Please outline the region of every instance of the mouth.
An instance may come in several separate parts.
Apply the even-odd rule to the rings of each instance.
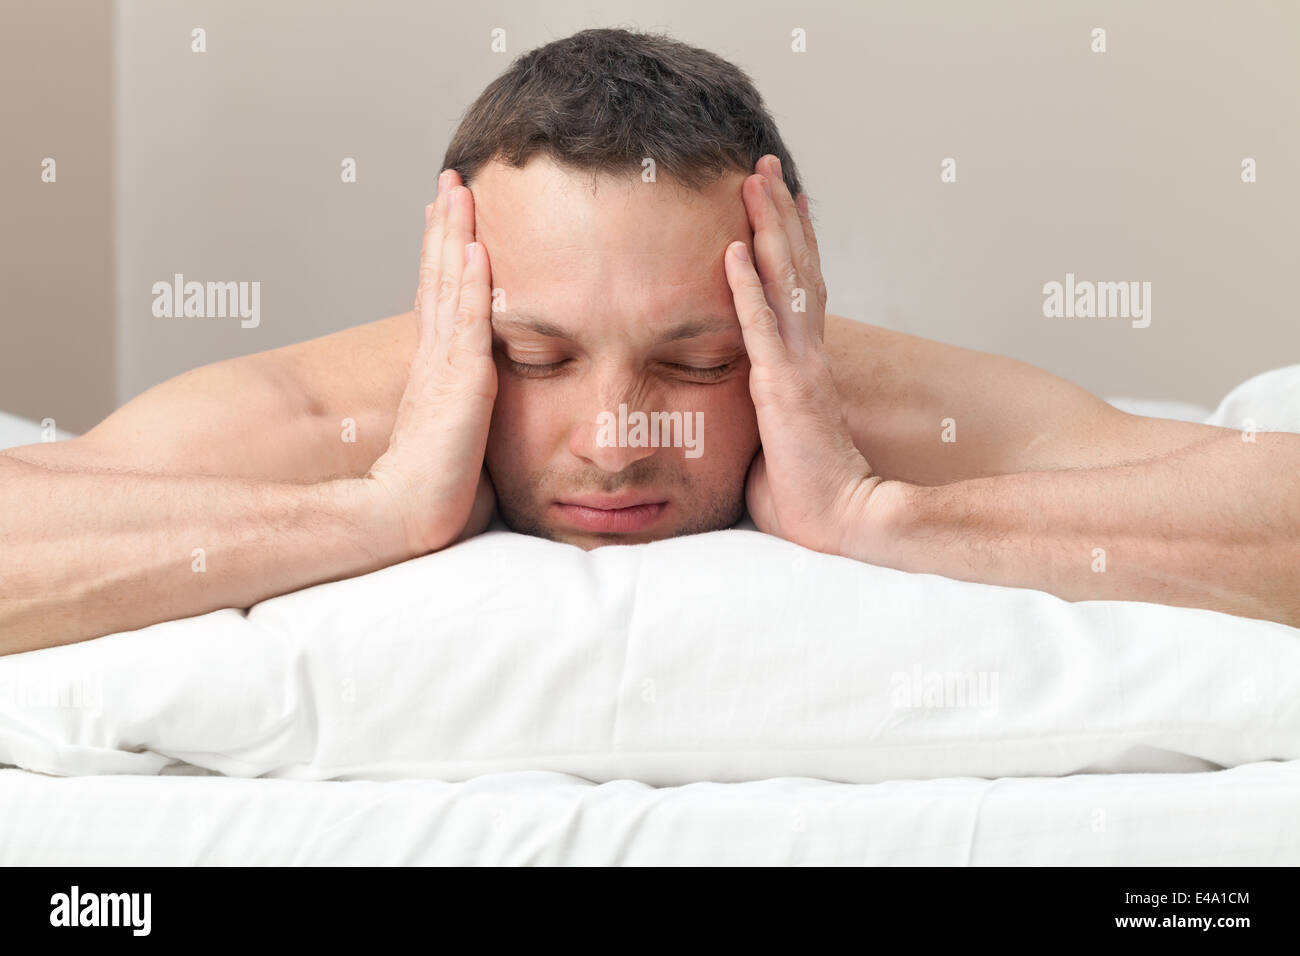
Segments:
[[[597,532],[623,532],[627,533],[643,531],[653,526],[662,516],[669,506],[668,500],[657,499],[652,495],[623,494],[611,496],[584,496],[565,501],[555,501],[552,506],[570,524],[583,530]]]

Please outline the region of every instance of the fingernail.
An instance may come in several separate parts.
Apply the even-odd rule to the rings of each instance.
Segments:
[[[449,212],[457,210],[460,188],[453,188],[448,196],[448,202]]]
[[[806,217],[808,216],[808,200],[805,194],[801,193],[796,200],[796,205],[800,212]]]
[[[773,157],[772,164],[775,170],[776,176],[783,180],[783,174],[779,158]]]
[[[439,194],[445,189],[445,183],[447,176],[447,171],[443,170],[439,175],[437,183],[437,187]]]
[[[763,176],[763,186],[768,196],[774,198],[774,194],[771,179],[767,176]]]
[[[747,248],[745,244],[742,242],[737,244],[733,248],[733,254],[740,262],[749,262],[749,256]]]
[[[425,225],[426,231],[429,227],[432,219],[435,203],[431,203],[425,206]]]
[[[466,264],[471,264],[475,262],[478,254],[478,242],[472,242],[465,245]]]

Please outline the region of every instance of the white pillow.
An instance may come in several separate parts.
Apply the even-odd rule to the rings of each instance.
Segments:
[[[1262,373],[1237,386],[1224,398],[1205,423],[1222,427],[1260,431],[1300,432],[1300,363]]]

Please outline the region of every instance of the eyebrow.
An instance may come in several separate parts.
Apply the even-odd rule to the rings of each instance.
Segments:
[[[502,312],[493,317],[493,327],[505,331],[528,332],[547,337],[561,338],[575,341],[579,338],[575,333],[546,318],[522,312]],[[718,316],[706,316],[686,320],[664,330],[657,339],[662,342],[671,342],[729,331],[737,324],[734,318]]]

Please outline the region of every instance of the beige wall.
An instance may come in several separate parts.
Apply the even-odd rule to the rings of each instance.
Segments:
[[[832,310],[862,320],[1030,361],[1106,395],[1179,398],[1212,405],[1234,384],[1259,371],[1300,360],[1300,325],[1289,292],[1300,267],[1300,5],[1286,2],[882,2],[702,4],[698,2],[467,5],[419,0],[380,2],[136,2],[119,3],[116,20],[116,365],[102,298],[111,249],[102,240],[109,202],[102,163],[73,206],[73,171],[61,163],[59,193],[37,189],[35,157],[57,150],[93,155],[106,133],[85,119],[108,115],[102,91],[102,18],[56,29],[22,5],[19,24],[41,35],[0,40],[22,54],[16,91],[23,119],[5,147],[5,198],[15,193],[19,213],[4,225],[7,308],[0,407],[35,415],[55,406],[82,424],[110,410],[109,378],[118,403],[187,367],[319,335],[404,310],[412,298],[422,216],[447,138],[464,107],[518,52],[592,24],[662,29],[727,56],[750,72],[776,115],[815,202]],[[1143,330],[1118,319],[1044,319],[1042,285],[1069,272],[1083,279],[1151,281],[1153,321]],[[233,319],[160,319],[151,315],[152,285],[178,272],[197,280],[261,281],[261,325],[245,330]],[[48,340],[66,325],[82,348],[79,366],[57,357]],[[1259,183],[1240,183],[1240,162],[1247,155],[1258,161]],[[788,35],[795,26],[808,30],[808,53],[792,54]],[[510,54],[489,52],[489,30],[506,28]],[[339,182],[343,157],[357,158],[359,183]],[[957,158],[958,183],[940,183],[940,160]],[[1090,53],[1090,30],[1107,29],[1108,52]],[[189,52],[192,28],[206,29],[208,53]],[[33,75],[49,76],[56,95],[38,98]],[[92,232],[67,244],[72,222]]]
[[[0,310],[0,410],[35,420],[54,418],[59,429],[84,430],[113,408],[116,397],[113,246],[111,5],[81,0],[1,0],[0,5]],[[55,182],[42,182],[42,163],[54,159]]]

